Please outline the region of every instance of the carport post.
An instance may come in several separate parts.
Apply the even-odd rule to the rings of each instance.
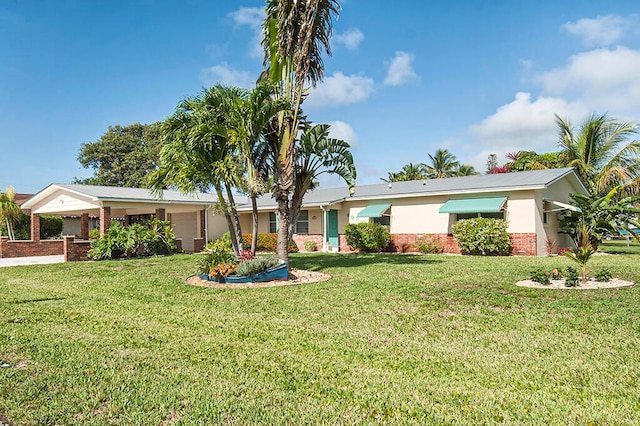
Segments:
[[[155,212],[155,215],[156,219],[163,221],[167,220],[166,219],[166,210],[163,208],[157,208]]]
[[[40,215],[38,214],[32,213],[31,216],[31,240],[34,241],[40,241]]]
[[[104,237],[110,226],[111,220],[111,208],[107,206],[101,206],[100,209],[100,237]]]
[[[89,214],[84,212],[81,216],[81,239],[86,240],[90,239],[89,238]]]

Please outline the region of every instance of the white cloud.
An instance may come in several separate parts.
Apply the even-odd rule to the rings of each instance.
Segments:
[[[579,99],[588,106],[595,110],[604,111],[626,115],[632,112],[637,113],[640,108],[640,51],[622,47],[614,49],[598,49],[578,54],[569,58],[567,65],[547,72],[540,73],[533,78],[540,83],[546,93],[554,95],[572,96]]]
[[[264,53],[261,45],[262,37],[262,24],[264,20],[264,9],[259,7],[242,7],[237,10],[229,14],[238,26],[248,26],[251,30],[253,34],[249,52],[251,57],[262,58]]]
[[[470,127],[469,132],[475,139],[473,144],[475,155],[468,161],[479,170],[484,170],[484,164],[489,153],[496,153],[499,158],[508,152],[523,150],[533,150],[537,152],[547,152],[555,150],[557,145],[557,131],[554,114],[573,119],[580,119],[588,113],[588,109],[579,102],[569,102],[559,97],[539,97],[532,101],[530,93],[518,92],[513,101],[498,108],[496,112],[479,123]]]
[[[349,143],[352,148],[357,147],[358,140],[357,135],[352,127],[347,123],[343,121],[334,121],[329,123],[331,127],[330,126],[329,136],[332,138],[340,139],[345,141]]]
[[[314,88],[310,88],[309,98],[305,101],[305,105],[316,106],[339,105],[357,103],[369,97],[374,91],[374,82],[371,78],[361,75],[353,75],[347,76],[340,72],[336,72],[331,76],[326,78]]]
[[[237,86],[246,88],[250,88],[254,86],[256,79],[256,77],[245,71],[237,70],[231,68],[225,63],[213,66],[202,71],[202,79],[205,85],[210,86],[217,84],[232,86]]]
[[[413,61],[415,58],[413,54],[401,51],[397,51],[389,66],[387,74],[384,80],[384,85],[396,86],[404,84],[418,77],[413,68]]]
[[[355,28],[339,34],[335,35],[334,38],[335,43],[344,45],[347,49],[352,50],[357,49],[359,45],[362,41],[364,39],[364,35],[359,29]]]
[[[620,40],[623,36],[625,31],[632,26],[636,16],[626,18],[615,15],[607,15],[594,18],[584,18],[574,22],[567,22],[562,26],[566,31],[572,34],[583,38],[584,43],[590,46],[605,46],[610,45]]]

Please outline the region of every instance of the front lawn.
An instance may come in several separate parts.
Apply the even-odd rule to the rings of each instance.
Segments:
[[[307,254],[292,256],[292,267],[330,272],[334,279],[321,283],[261,289],[209,289],[185,285],[186,275],[195,272],[196,256],[185,255],[139,260],[65,264],[0,269],[0,362],[11,366],[0,370],[0,413],[17,425],[42,424],[311,424],[391,423],[640,424],[640,289],[587,291],[526,289],[513,286],[537,267],[569,266],[569,259],[554,258]],[[623,279],[640,282],[639,255],[595,256],[590,269],[606,266]]]

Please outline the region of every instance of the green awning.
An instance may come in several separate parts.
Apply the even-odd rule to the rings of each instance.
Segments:
[[[486,198],[452,199],[448,201],[439,209],[439,213],[497,213],[501,211],[506,203],[507,197],[488,197]]]
[[[357,214],[357,218],[374,218],[381,217],[385,211],[389,209],[392,203],[378,203],[376,204],[370,204],[364,209]]]

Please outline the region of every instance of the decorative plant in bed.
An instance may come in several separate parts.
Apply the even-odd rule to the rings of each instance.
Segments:
[[[237,257],[222,243],[209,246],[210,251],[200,260],[199,269],[201,279],[223,283],[242,283],[259,282],[288,279],[288,272],[287,265],[272,255],[256,257],[250,250],[242,252]]]

